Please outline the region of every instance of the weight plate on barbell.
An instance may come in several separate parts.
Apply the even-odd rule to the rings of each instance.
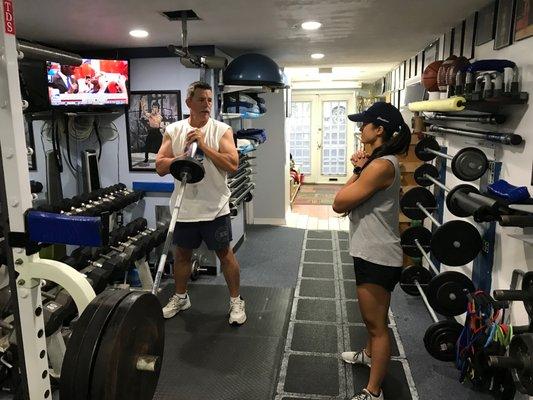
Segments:
[[[530,271],[525,273],[522,279],[522,283],[521,287],[523,291],[529,292],[533,291],[533,271]],[[533,315],[533,301],[528,300],[524,300],[523,303],[528,315]]]
[[[164,345],[164,321],[161,306],[157,297],[150,293],[142,292],[130,292],[115,309],[108,322],[104,333],[101,339],[94,365],[91,390],[91,399],[106,400],[122,399],[143,400],[151,400],[155,392],[162,364]],[[150,356],[156,360],[153,366],[153,371],[138,370],[139,361],[141,356]]]
[[[75,325],[67,346],[61,370],[60,391],[61,399],[84,400],[88,399],[91,386],[91,377],[95,358],[98,351],[100,340],[106,325],[115,308],[130,292],[126,290],[106,290],[94,298],[82,313]]]
[[[429,302],[432,307],[437,313],[447,316],[456,316],[464,313],[467,309],[468,297],[469,293],[474,292],[475,288],[470,278],[462,273],[455,271],[445,271],[432,278],[427,287],[426,294]]]
[[[473,181],[479,179],[487,171],[489,164],[488,159],[483,151],[474,147],[468,147],[460,150],[454,157],[451,164],[452,170],[455,176],[464,181]]]
[[[411,257],[422,257],[422,255],[415,243],[415,239],[417,239],[426,252],[430,252],[430,244],[432,235],[430,231],[426,228],[422,226],[413,226],[408,228],[401,234],[400,241],[401,246],[405,254]]]
[[[436,359],[442,361],[451,361],[455,360],[456,354],[456,343],[463,329],[463,326],[457,322],[452,320],[442,320],[444,321],[439,321],[429,326],[424,335],[424,345],[429,354]]]
[[[445,223],[434,231],[431,241],[431,253],[441,262],[449,266],[461,266],[472,261],[479,253],[482,247],[482,240],[479,231],[471,224],[465,221],[458,220],[454,220]]]
[[[417,184],[421,186],[432,186],[433,182],[425,177],[425,175],[431,176],[435,179],[439,180],[439,171],[434,165],[425,163],[427,164],[423,164],[416,169],[414,173],[414,178]]]
[[[401,211],[409,218],[415,220],[422,220],[426,218],[425,212],[424,214],[417,205],[419,202],[430,214],[436,209],[436,200],[433,194],[427,189],[423,187],[415,187],[406,192],[401,198],[400,203]]]
[[[466,211],[460,207],[458,200],[457,202],[456,194],[460,192],[466,195],[470,193],[478,193],[479,195],[479,190],[473,186],[468,184],[461,184],[456,186],[450,190],[446,197],[446,204],[449,211],[454,215],[461,218],[468,217],[472,215],[471,213]]]
[[[187,172],[187,184],[196,183],[202,180],[205,174],[205,170],[203,164],[199,161],[194,158],[186,156],[182,156],[176,158],[170,165],[170,172],[175,179],[181,182],[181,177],[183,172]]]
[[[516,386],[521,393],[533,395],[533,372],[529,366],[530,362],[529,360],[533,351],[533,335],[529,334],[521,334],[513,337],[509,347],[509,357],[517,359],[526,359],[527,365],[520,369],[516,368],[511,369],[511,373]]]
[[[427,136],[418,142],[415,148],[415,154],[420,160],[425,161],[429,161],[435,158],[437,156],[431,152],[426,151],[427,149],[431,149],[436,151],[440,151],[440,146],[436,140],[436,139],[430,136]]]
[[[419,296],[420,293],[414,282],[417,281],[421,285],[427,285],[431,279],[432,275],[428,269],[422,266],[418,265],[412,265],[403,269],[401,274],[400,281],[400,286],[403,291],[408,294],[414,296]]]

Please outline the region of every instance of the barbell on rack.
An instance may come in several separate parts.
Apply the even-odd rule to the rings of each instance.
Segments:
[[[415,148],[415,153],[418,158],[423,161],[429,161],[438,156],[448,159],[452,161],[451,165],[452,171],[459,179],[466,181],[473,181],[478,179],[485,173],[489,166],[489,162],[484,152],[477,148],[473,147],[467,147],[462,149],[454,156],[440,152],[440,146],[434,137],[426,137],[419,141]]]
[[[424,335],[424,345],[429,354],[438,360],[443,361],[451,361],[455,359],[456,353],[456,343],[463,328],[459,323],[454,320],[439,320],[426,295],[419,281],[420,280],[426,281],[431,275],[427,269],[421,266],[410,266],[404,270],[402,274],[403,288],[407,285],[414,288],[421,297],[434,323],[428,327]]]
[[[468,184],[463,184],[450,188],[437,180],[439,177],[439,173],[436,167],[430,164],[423,164],[414,171],[414,179],[418,185],[426,187],[434,184],[442,189],[447,193],[446,200],[446,204],[449,211],[454,215],[458,217],[468,217],[473,215],[475,211],[484,206],[468,195],[471,193],[480,194],[479,190],[473,186]]]
[[[471,224],[465,221],[457,220],[450,221],[440,224],[427,210],[436,210],[436,201],[434,195],[424,187],[416,187],[404,194],[400,202],[402,212],[409,218],[415,220],[424,220],[427,216],[436,227],[432,235],[428,229],[421,227],[411,227],[404,231],[401,236],[402,247],[407,255],[419,257],[418,249],[414,244],[414,240],[418,239],[423,248],[428,248],[439,261],[450,266],[461,266],[473,260],[478,254],[482,247],[482,240],[479,231]]]
[[[402,271],[400,286],[406,293],[413,295],[418,295],[418,290],[413,285],[415,279],[420,284],[426,285],[426,294],[431,305],[438,313],[447,316],[456,316],[464,313],[467,308],[468,298],[468,294],[473,292],[475,288],[471,280],[465,274],[455,271],[451,271],[439,272],[429,256],[420,243],[418,239],[414,239],[413,245],[417,247],[421,254],[427,261],[431,271],[421,266],[411,266]]]

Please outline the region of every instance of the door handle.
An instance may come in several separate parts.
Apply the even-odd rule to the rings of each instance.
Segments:
[[[317,149],[321,149],[322,147],[321,143],[317,143]]]

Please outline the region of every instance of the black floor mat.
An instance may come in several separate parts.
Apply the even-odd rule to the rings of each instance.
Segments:
[[[308,250],[306,250],[305,255],[304,262],[314,262],[329,263],[333,263],[333,253],[330,251]]]
[[[334,279],[334,268],[333,264],[308,264],[304,263],[303,265],[302,276],[305,277],[315,278]]]
[[[308,239],[306,242],[306,249],[330,250],[332,250],[332,241],[324,240],[320,240]]]
[[[308,231],[307,234],[307,238],[330,239],[332,239],[332,232],[330,231]]]
[[[289,355],[288,367],[284,389],[288,393],[315,394],[335,396],[339,394],[338,359],[331,357],[312,356],[302,355]]]
[[[368,337],[367,332],[365,327],[361,326],[349,326],[348,328],[350,336],[350,348],[345,351],[358,351],[366,346]],[[400,356],[399,351],[396,340],[393,333],[392,329],[389,328],[390,341],[391,345],[391,356]]]
[[[334,300],[306,299],[298,299],[298,302],[296,315],[296,319],[302,321],[315,321],[336,322],[336,304]]]
[[[249,287],[241,287],[241,294],[246,302],[247,321],[242,327],[233,327],[228,324],[228,309],[229,295],[226,286],[202,285],[190,285],[189,290],[192,306],[166,322],[166,341],[162,372],[154,399],[191,400],[212,400],[258,399],[271,400],[275,392],[275,387],[285,341],[293,293],[293,289]],[[167,299],[172,292],[172,285],[165,290]]]
[[[314,297],[331,298],[335,298],[335,285],[334,281],[313,280],[309,279],[302,279],[300,286],[300,293],[299,293],[301,297]]]
[[[337,325],[331,325],[309,324],[301,323],[295,323],[291,345],[291,350],[295,351],[319,353],[338,353],[337,340]]]

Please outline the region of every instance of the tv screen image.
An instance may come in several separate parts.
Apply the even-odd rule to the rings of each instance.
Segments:
[[[52,62],[47,62],[47,73],[49,97],[51,106],[109,106],[128,105],[127,83],[128,79],[128,60],[107,60],[85,59],[80,66],[63,65]]]

